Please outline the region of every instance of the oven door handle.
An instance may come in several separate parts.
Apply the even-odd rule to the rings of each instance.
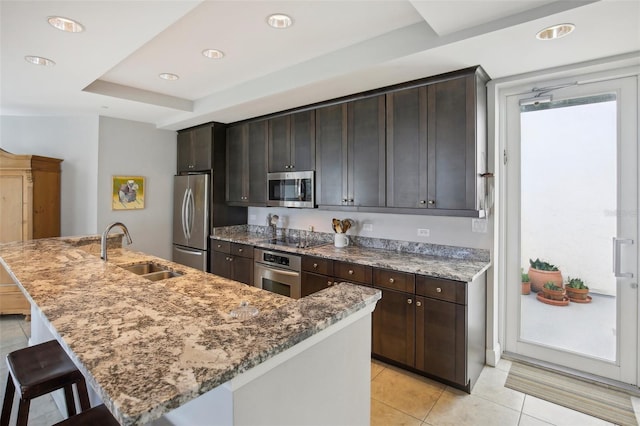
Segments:
[[[279,274],[284,275],[293,276],[295,277],[300,275],[300,272],[281,270],[283,269],[278,269],[271,267],[266,266],[262,266],[262,267],[275,274]]]

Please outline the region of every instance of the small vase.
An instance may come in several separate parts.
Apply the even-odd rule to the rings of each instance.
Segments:
[[[522,282],[522,290],[521,294],[523,295],[527,295],[530,294],[531,290],[531,283],[529,282]]]

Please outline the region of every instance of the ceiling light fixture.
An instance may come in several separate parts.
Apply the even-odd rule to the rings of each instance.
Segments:
[[[174,81],[179,79],[179,76],[175,74],[169,73],[161,73],[160,75],[159,73],[159,78],[170,81]]]
[[[28,55],[23,58],[28,62],[35,65],[48,66],[54,66],[55,62],[54,61],[44,57]]]
[[[224,57],[224,52],[221,51],[216,49],[206,49],[202,51],[202,55],[208,58],[213,59],[220,59]]]
[[[561,38],[568,35],[575,30],[575,24],[566,23],[562,24],[555,25],[545,28],[541,30],[536,34],[536,38],[540,40],[552,40]]]
[[[84,26],[78,22],[74,20],[68,18],[57,16],[49,16],[48,19],[49,24],[55,28],[67,32],[76,33],[84,31]]]
[[[293,22],[292,18],[285,14],[280,13],[276,13],[271,15],[267,17],[266,21],[271,28],[281,29],[285,29],[292,26]]]

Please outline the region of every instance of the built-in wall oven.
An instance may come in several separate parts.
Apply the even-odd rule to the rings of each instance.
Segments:
[[[254,286],[266,290],[296,299],[301,298],[301,257],[294,254],[255,248],[254,251]]]

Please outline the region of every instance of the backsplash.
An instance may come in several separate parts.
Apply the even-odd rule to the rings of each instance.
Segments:
[[[459,259],[486,261],[490,261],[490,250],[425,243],[366,237],[349,235],[350,245],[359,247],[388,250],[406,253],[428,255]],[[312,243],[333,243],[334,233],[309,231],[287,228],[277,228],[277,238],[290,240],[296,242],[302,240]],[[213,235],[223,237],[243,232],[266,238],[272,238],[272,230],[269,226],[255,225],[238,225],[233,226],[214,228]]]

